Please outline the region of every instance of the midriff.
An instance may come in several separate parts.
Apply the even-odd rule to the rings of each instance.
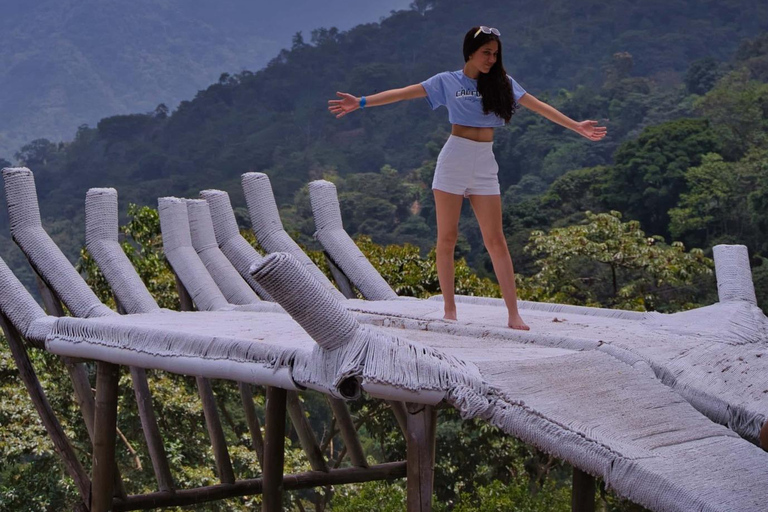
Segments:
[[[494,129],[490,127],[472,127],[454,124],[452,126],[451,134],[458,137],[464,138],[478,142],[492,142],[493,140]]]

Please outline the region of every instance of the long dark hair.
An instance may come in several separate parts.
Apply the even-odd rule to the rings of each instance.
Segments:
[[[465,36],[463,46],[463,52],[465,63],[469,60],[470,56],[481,47],[491,41],[497,41],[498,47],[497,60],[488,73],[480,73],[477,82],[478,93],[482,96],[483,114],[493,113],[497,115],[508,123],[515,112],[517,106],[514,100],[511,84],[503,65],[502,56],[502,44],[500,38],[493,33],[489,34],[479,31],[479,27],[475,26],[470,29]]]

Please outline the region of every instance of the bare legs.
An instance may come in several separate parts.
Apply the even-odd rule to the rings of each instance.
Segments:
[[[513,265],[502,227],[501,202],[500,195],[471,195],[469,199],[479,224],[485,246],[490,255],[495,273],[501,289],[504,300],[508,310],[508,323],[509,327],[522,330],[529,330],[529,328],[523,321],[519,314],[517,306],[517,296]]]
[[[458,225],[463,199],[462,195],[452,194],[438,190],[433,190],[436,204],[437,228],[436,262],[439,282],[444,299],[445,319],[456,320],[457,316],[454,295],[455,282],[454,265],[454,251],[458,236]]]
[[[471,195],[470,201],[478,221],[486,248],[490,254],[496,276],[499,282],[508,312],[508,326],[516,329],[528,330],[529,328],[520,317],[517,306],[517,297],[513,266],[502,227],[500,195]],[[436,254],[438,276],[444,299],[446,319],[457,319],[454,295],[455,278],[454,269],[454,250],[458,235],[458,224],[463,196],[434,190],[437,217],[438,235]]]

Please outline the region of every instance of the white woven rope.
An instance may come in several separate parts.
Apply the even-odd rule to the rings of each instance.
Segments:
[[[209,208],[207,202],[201,199],[187,199],[187,206],[192,244],[199,257],[229,303],[240,305],[253,304],[260,301],[259,297],[234,268],[227,258],[220,250],[216,240]]]
[[[752,277],[747,248],[742,245],[717,245],[713,249],[719,298],[720,302],[736,301],[737,300],[746,301],[752,304],[757,304],[756,296]]]
[[[78,353],[78,345],[91,344],[101,355],[110,352],[118,364],[144,354],[144,361],[154,361],[158,367],[173,371],[183,367],[187,373],[222,376],[228,366],[240,377],[245,364],[290,371],[297,383],[344,396],[343,385],[351,380],[380,382],[403,389],[448,391],[447,399],[466,417],[481,417],[514,435],[603,478],[617,493],[655,511],[699,510],[758,510],[768,497],[764,482],[768,475],[765,453],[698,415],[685,401],[644,373],[636,371],[597,351],[574,353],[562,350],[560,355],[536,359],[505,360],[489,353],[485,360],[470,364],[439,350],[366,326],[361,326],[320,285],[307,279],[306,269],[289,256],[276,254],[265,259],[255,271],[278,300],[332,349],[327,350],[308,337],[282,314],[262,314],[260,329],[254,329],[248,317],[239,313],[161,313],[89,319],[39,317],[31,320],[35,336],[42,336],[54,353]],[[313,282],[306,294],[290,293],[296,282]],[[4,285],[0,291],[0,306],[5,308],[8,298],[18,303],[18,298],[1,292],[15,287]],[[322,326],[323,315],[328,315],[329,326]],[[0,280],[7,275],[0,266]],[[316,304],[319,313],[311,315]],[[340,334],[343,342],[333,339]]]
[[[182,199],[170,197],[158,198],[158,210],[160,219],[163,241],[163,246],[166,257],[199,310],[208,311],[227,308],[229,304],[193,248],[189,228],[189,222],[186,201]]]
[[[281,221],[269,178],[266,174],[253,172],[242,174],[242,184],[254,233],[261,247],[269,253],[282,252],[291,254],[306,267],[310,274],[332,293],[341,299],[343,295],[285,231]]]
[[[396,299],[397,295],[370,263],[343,228],[340,208],[335,185],[325,180],[320,180],[309,183],[310,198],[315,224],[316,232],[315,236],[333,260],[367,300],[387,300]]]
[[[325,288],[311,277],[306,268],[288,253],[272,253],[252,267],[253,276],[319,345],[315,360],[304,365],[297,361],[293,368],[295,378],[318,386],[331,379],[338,390],[347,379],[359,378],[410,390],[446,390],[458,383],[467,389],[464,394],[483,395],[485,388],[474,367],[426,346],[415,344],[359,324],[351,313]],[[471,399],[462,395],[464,401],[475,402],[476,398]],[[301,287],[302,293],[296,293],[297,287]],[[317,364],[317,359],[323,360],[324,364]]]
[[[30,327],[35,320],[46,317],[46,314],[38,304],[29,294],[17,278],[10,270],[2,259],[0,259],[0,310],[18,330],[24,337],[29,334]]]
[[[728,486],[721,483],[731,475],[711,467],[702,468],[698,458],[715,462],[704,454],[688,457],[678,447],[715,443],[719,456],[729,456],[728,465],[742,464],[740,474],[755,484],[768,473],[765,454],[747,442],[737,440],[732,432],[703,418],[694,408],[643,370],[637,371],[596,350],[516,363],[491,357],[489,362],[468,365],[434,349],[419,353],[419,345],[359,324],[344,310],[331,302],[332,297],[314,283],[305,294],[290,293],[298,283],[308,281],[301,265],[286,254],[273,254],[254,267],[254,274],[286,310],[321,344],[339,355],[335,358],[324,357],[325,364],[311,368],[311,374],[301,376],[305,382],[314,382],[336,370],[336,379],[369,374],[404,389],[424,389],[424,385],[449,391],[448,400],[466,417],[482,417],[507,431],[594,474],[604,477],[619,493],[655,510],[729,510],[732,505],[753,506],[768,496],[767,489],[756,490],[739,483],[740,495],[729,495]],[[456,377],[457,368],[463,367],[460,373],[480,371],[480,383],[471,379],[461,382]],[[333,337],[332,325],[339,325],[340,343],[320,342]],[[404,347],[417,350],[410,359]],[[294,375],[303,374],[301,367],[294,366]],[[488,381],[493,387],[490,391],[481,381]],[[739,456],[726,455],[731,448]],[[328,317],[330,326],[321,324]],[[434,357],[446,365],[435,364]],[[366,352],[365,358],[354,354]]]
[[[518,307],[522,310],[535,311],[539,311],[551,313],[568,313],[589,316],[597,316],[627,320],[643,320],[659,315],[657,312],[644,312],[614,309],[599,308],[564,304],[537,302],[518,300]],[[504,299],[478,296],[456,295],[454,300],[458,303],[474,304],[501,307],[505,307]],[[429,300],[443,301],[443,295],[437,295],[429,298]]]
[[[4,182],[11,230],[13,238],[25,254],[33,267],[52,288],[70,311],[77,316],[88,317],[116,314],[103,305],[44,230],[41,222],[34,179],[31,171],[26,168],[7,168],[2,170]]]
[[[251,265],[263,258],[240,234],[228,194],[223,191],[210,189],[201,191],[200,195],[208,204],[216,240],[222,252],[236,269],[241,276],[263,300],[272,300],[268,293],[254,280],[249,271]]]
[[[739,299],[674,315],[658,315],[630,321],[614,318],[559,311],[564,317],[548,331],[563,332],[563,339],[588,332],[583,341],[598,339],[596,350],[578,353],[558,348],[535,347],[537,357],[509,358],[515,350],[511,341],[493,330],[480,331],[484,314],[473,315],[474,327],[424,319],[417,313],[432,301],[402,301],[409,309],[387,318],[392,327],[383,330],[359,323],[366,314],[372,318],[388,310],[373,304],[355,319],[289,255],[270,256],[254,268],[282,304],[315,338],[314,342],[283,314],[260,313],[258,329],[249,316],[234,312],[204,313],[163,313],[83,319],[46,317],[8,270],[0,265],[0,307],[16,326],[34,340],[47,340],[57,351],[88,343],[121,354],[146,354],[178,368],[199,364],[201,375],[211,371],[214,360],[220,376],[223,361],[291,370],[297,383],[344,397],[349,381],[367,380],[409,390],[442,390],[464,417],[482,417],[508,432],[605,479],[619,494],[655,511],[690,511],[761,510],[768,501],[766,453],[700,416],[682,397],[701,409],[710,408],[736,431],[758,428],[765,420],[767,382],[766,319],[751,302]],[[420,330],[399,331],[397,323],[417,325]],[[650,378],[650,369],[679,395]],[[21,304],[26,309],[13,309],[8,302]]]
[[[112,188],[92,188],[87,192],[85,204],[86,222],[86,247],[108,282],[119,303],[127,313],[146,313],[160,310],[158,306],[125,254],[118,241],[118,200],[117,191]]]

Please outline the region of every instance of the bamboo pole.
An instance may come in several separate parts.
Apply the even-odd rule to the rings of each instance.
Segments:
[[[595,512],[595,481],[594,477],[573,466],[572,489],[572,512]]]
[[[253,447],[260,465],[263,467],[264,449],[264,442],[259,421],[256,412],[254,404],[253,395],[250,385],[239,381],[238,384],[246,418],[246,422],[251,436]]]
[[[223,431],[217,409],[210,381],[203,377],[195,377],[200,397],[203,404],[203,410],[208,431],[213,450],[219,478],[222,483],[227,484],[234,483],[235,478]],[[195,310],[192,298],[177,275],[174,272],[177,292],[180,300],[181,311],[191,311]]]
[[[113,364],[103,362],[99,362],[97,368],[96,407],[96,414],[94,424],[91,512],[106,512],[112,509],[112,503],[115,486],[115,449],[119,367]]]
[[[286,399],[287,391],[278,387],[267,386],[265,457],[262,480],[263,488],[262,512],[278,512],[282,511],[285,430],[286,408]]]
[[[136,400],[138,405],[138,410],[147,446],[157,483],[159,491],[169,491],[174,489],[174,483],[168,462],[162,438],[160,434],[152,403],[152,399],[145,370],[137,367],[130,367],[130,371]]]
[[[228,498],[262,493],[265,485],[262,478],[240,480],[230,485],[221,484],[193,489],[178,490],[174,493],[164,492],[131,496],[124,500],[115,500],[114,508],[115,512],[150,509],[163,507],[195,505]],[[332,485],[339,485],[380,480],[391,480],[406,477],[406,461],[398,461],[371,466],[367,468],[357,468],[353,467],[330,470],[328,473],[315,471],[283,476],[283,489],[288,490],[297,490]]]
[[[54,445],[55,450],[61,458],[69,475],[73,478],[78,489],[82,500],[87,503],[90,501],[90,492],[91,482],[87,473],[80,463],[62,427],[53,411],[37,378],[20,334],[5,316],[0,313],[0,325],[4,333],[21,378],[46,430]]]
[[[329,398],[329,402],[338,424],[340,433],[348,452],[352,465],[358,467],[368,467],[367,460],[351,416],[345,402],[339,399]]]
[[[130,373],[141,424],[159,491],[170,491],[174,489],[174,484],[163,442],[153,407],[151,394],[145,369],[136,367],[130,367]],[[128,314],[115,296],[115,301],[118,313],[122,315]]]
[[[299,441],[309,460],[311,468],[315,471],[329,472],[329,468],[317,441],[316,437],[310,426],[299,400],[297,392],[293,391],[286,392],[286,407],[295,431],[296,431]]]
[[[196,377],[197,387],[203,404],[203,408],[207,427],[213,449],[219,477],[220,481],[225,484],[231,484],[235,482],[235,477],[227,447],[226,441],[216,406],[215,400],[210,382],[208,379],[201,377]]]
[[[433,406],[407,403],[406,407],[408,432],[407,439],[407,512],[430,512],[432,508],[432,497],[434,477],[435,444],[436,434],[436,411]]]
[[[91,443],[94,443],[94,429],[96,409],[94,397],[88,376],[88,371],[85,364],[69,357],[62,356],[61,359],[67,369],[73,386],[75,398],[80,409]],[[35,269],[36,283],[42,298],[46,312],[51,316],[64,317],[65,313],[62,302]],[[119,469],[115,466],[114,476],[117,496],[126,497],[126,492],[122,480]]]
[[[387,404],[389,405],[404,436],[407,436],[408,427],[407,426],[407,413],[406,408],[403,402],[387,400]]]

